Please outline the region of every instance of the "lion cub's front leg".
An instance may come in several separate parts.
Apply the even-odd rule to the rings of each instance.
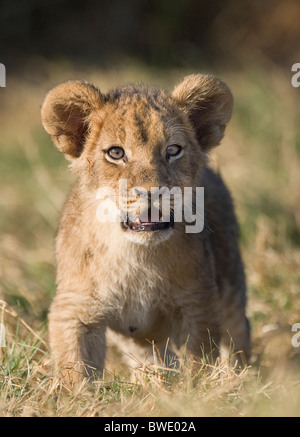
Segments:
[[[89,321],[87,315],[89,306],[89,302],[84,300],[79,293],[66,292],[64,293],[58,293],[54,299],[50,309],[49,320],[49,337],[50,345],[55,361],[57,369],[61,374],[73,383],[80,382],[84,376],[89,378],[101,375],[104,367],[105,353],[106,346],[105,341],[105,326],[100,322]]]

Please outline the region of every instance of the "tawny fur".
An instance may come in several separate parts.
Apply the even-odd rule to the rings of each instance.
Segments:
[[[92,375],[95,370],[99,375],[105,366],[106,330],[112,330],[143,348],[151,347],[154,342],[162,357],[168,345],[168,360],[183,347],[196,361],[208,356],[215,359],[223,349],[240,352],[246,363],[250,353],[248,320],[245,315],[246,291],[243,266],[238,247],[238,231],[230,195],[219,176],[213,173],[207,166],[207,152],[221,141],[232,112],[232,95],[225,84],[212,76],[199,74],[185,77],[170,94],[158,89],[132,85],[124,86],[105,95],[88,83],[76,81],[63,84],[49,92],[42,107],[42,119],[45,129],[52,137],[55,144],[71,161],[71,169],[78,174],[78,179],[64,207],[56,241],[57,271],[57,292],[50,309],[49,318],[49,334],[52,353],[59,368],[78,364],[74,379]],[[122,228],[119,222],[101,223],[97,218],[97,190],[102,187],[111,187],[118,191],[119,179],[126,179],[129,187],[144,187],[149,191],[153,187],[205,187],[205,226],[203,232],[186,234],[184,222],[176,224],[169,230],[136,233]],[[166,147],[174,144],[182,146],[184,153],[176,159],[166,160]],[[114,161],[108,157],[107,150],[112,146],[122,147],[126,153],[124,159]],[[122,340],[121,349],[128,351]]]

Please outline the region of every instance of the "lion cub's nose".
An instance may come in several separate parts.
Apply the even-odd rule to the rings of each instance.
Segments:
[[[147,188],[139,187],[134,187],[133,190],[136,195],[148,197],[150,196],[150,192]]]

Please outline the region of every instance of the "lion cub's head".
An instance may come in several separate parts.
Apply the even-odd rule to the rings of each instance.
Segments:
[[[174,218],[177,197],[184,193],[185,187],[195,187],[201,183],[201,169],[205,164],[207,152],[221,141],[226,125],[231,118],[233,100],[230,91],[224,83],[210,75],[197,74],[185,77],[174,89],[171,95],[159,89],[130,85],[119,88],[107,94],[103,94],[93,86],[85,82],[73,81],[62,84],[50,91],[46,97],[42,107],[42,119],[45,129],[52,137],[56,147],[71,160],[73,169],[78,173],[88,194],[99,198],[99,202],[110,199],[106,206],[112,206],[114,220],[119,219],[118,227],[120,232],[131,240],[141,243],[165,241],[179,226]],[[163,207],[158,195],[168,191],[172,193],[169,212]],[[106,193],[98,195],[100,189],[108,189]],[[181,209],[184,203],[184,199],[179,204]],[[123,184],[120,190],[120,180]],[[113,199],[111,193],[116,193]]]

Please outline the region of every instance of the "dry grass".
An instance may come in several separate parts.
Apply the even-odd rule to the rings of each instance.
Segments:
[[[118,355],[114,350],[104,379],[95,383],[93,392],[85,383],[79,391],[68,388],[63,379],[53,375],[47,340],[47,310],[55,289],[55,273],[53,241],[60,209],[74,177],[66,172],[67,166],[63,158],[52,146],[40,123],[39,107],[46,91],[61,81],[74,78],[88,79],[104,90],[125,81],[144,81],[169,87],[184,73],[151,71],[134,67],[111,72],[97,71],[76,72],[52,65],[42,65],[45,77],[25,75],[23,80],[8,78],[7,88],[1,90],[0,125],[0,172],[1,176],[0,223],[1,240],[0,247],[0,322],[6,326],[6,347],[0,348],[0,415],[10,416],[258,416],[299,415],[300,399],[300,348],[291,347],[291,324],[300,322],[300,149],[299,108],[297,104],[297,89],[292,88],[289,78],[272,66],[256,71],[219,74],[233,89],[236,103],[234,117],[222,146],[212,155],[212,165],[218,168],[232,191],[241,227],[241,242],[248,278],[248,312],[252,327],[253,347],[253,361],[250,367],[241,372],[222,366],[201,365],[197,374],[192,372],[189,363],[184,363],[178,373],[167,372],[158,368],[139,369],[136,381],[132,382],[128,371],[118,364]]]

